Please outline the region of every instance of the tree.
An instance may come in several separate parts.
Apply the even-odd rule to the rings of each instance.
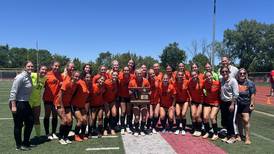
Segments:
[[[3,46],[0,46],[0,68],[5,68],[9,67],[9,59],[8,55],[9,51],[9,46],[7,45]]]
[[[111,67],[111,63],[112,55],[109,51],[105,52],[102,52],[100,53],[98,58],[96,59],[96,63],[98,66],[98,67],[102,65],[103,65],[109,68]]]
[[[75,70],[81,71],[82,69],[83,64],[82,63],[79,59],[80,58],[75,58],[74,57],[73,62],[75,66]]]
[[[273,25],[259,23],[254,20],[243,20],[238,23],[233,30],[229,29],[224,32],[224,37],[223,41],[225,48],[224,48],[226,53],[229,53],[230,58],[234,59],[238,58],[240,61],[239,66],[247,69],[250,71],[270,71],[273,66],[273,57],[274,53],[273,49],[274,31]]]
[[[160,56],[161,62],[161,66],[165,68],[168,64],[169,65],[173,68],[174,71],[177,67],[177,66],[180,62],[184,62],[186,59],[186,54],[184,50],[179,48],[178,46],[179,44],[175,42],[171,44],[170,44],[166,47],[165,48],[163,51],[163,52]]]

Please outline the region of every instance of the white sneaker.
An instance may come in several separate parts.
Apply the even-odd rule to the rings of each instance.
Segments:
[[[143,136],[147,135],[143,132],[140,132],[141,137],[142,136]]]
[[[68,139],[67,139],[64,141],[68,144],[71,144],[73,142],[71,141]]]
[[[137,133],[136,131],[134,134],[135,137],[138,137],[139,135],[138,131]]]
[[[49,134],[48,136],[47,134],[47,138],[50,140],[53,140],[53,136]]]
[[[197,137],[201,136],[201,132],[197,131],[196,130],[193,134],[193,136]]]
[[[69,136],[74,136],[76,134],[72,131],[70,131],[68,135]]]
[[[181,133],[183,136],[187,134],[186,133],[185,130],[182,130]]]
[[[56,140],[58,139],[57,135],[54,133],[53,132],[52,137],[55,141]]]
[[[60,144],[65,145],[68,143],[63,139],[60,139],[59,142]]]
[[[180,133],[179,129],[178,131],[177,129],[174,134],[177,135]]]
[[[164,129],[160,132],[165,133],[166,131],[166,129]]]
[[[207,133],[201,137],[203,138],[204,139],[205,139],[209,137],[209,133]]]
[[[153,134],[157,134],[157,132],[153,127],[152,132]]]
[[[213,141],[217,140],[219,138],[218,135],[214,134],[212,138],[210,139]]]
[[[128,126],[126,129],[126,132],[129,134],[133,133],[132,132]]]
[[[121,129],[121,135],[125,135],[125,129]]]

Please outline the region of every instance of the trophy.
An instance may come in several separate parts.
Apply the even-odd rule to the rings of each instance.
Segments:
[[[149,90],[151,89],[144,87],[133,87],[128,89],[132,91],[131,99],[131,103],[138,105],[147,104],[150,102],[150,97]]]

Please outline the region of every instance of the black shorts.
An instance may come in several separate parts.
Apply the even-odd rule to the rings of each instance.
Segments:
[[[203,106],[206,107],[219,107],[219,105],[216,105],[204,103]]]
[[[272,83],[271,84],[272,89],[274,89],[274,82]]]
[[[76,106],[72,106],[73,112],[77,111],[81,111],[82,109],[86,109],[84,108],[80,108]]]
[[[237,113],[251,113],[250,106],[250,104],[240,104],[239,102],[238,107]]]
[[[199,106],[200,104],[204,104],[200,102],[191,101],[191,105],[194,105]]]
[[[176,104],[183,104],[187,102],[186,100],[186,102],[180,101],[176,101]]]
[[[128,97],[123,97],[119,96],[119,102],[131,103],[130,102],[130,98]]]

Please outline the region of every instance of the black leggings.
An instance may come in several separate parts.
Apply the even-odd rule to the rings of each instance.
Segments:
[[[29,104],[29,102],[25,101],[16,101],[16,106],[17,110],[16,113],[12,114],[13,115],[14,125],[14,137],[16,142],[16,146],[20,146],[22,145],[29,146],[30,144],[30,137],[32,130],[34,122],[34,118],[32,110]],[[22,143],[22,136],[21,138],[23,123],[24,125],[24,139]]]

